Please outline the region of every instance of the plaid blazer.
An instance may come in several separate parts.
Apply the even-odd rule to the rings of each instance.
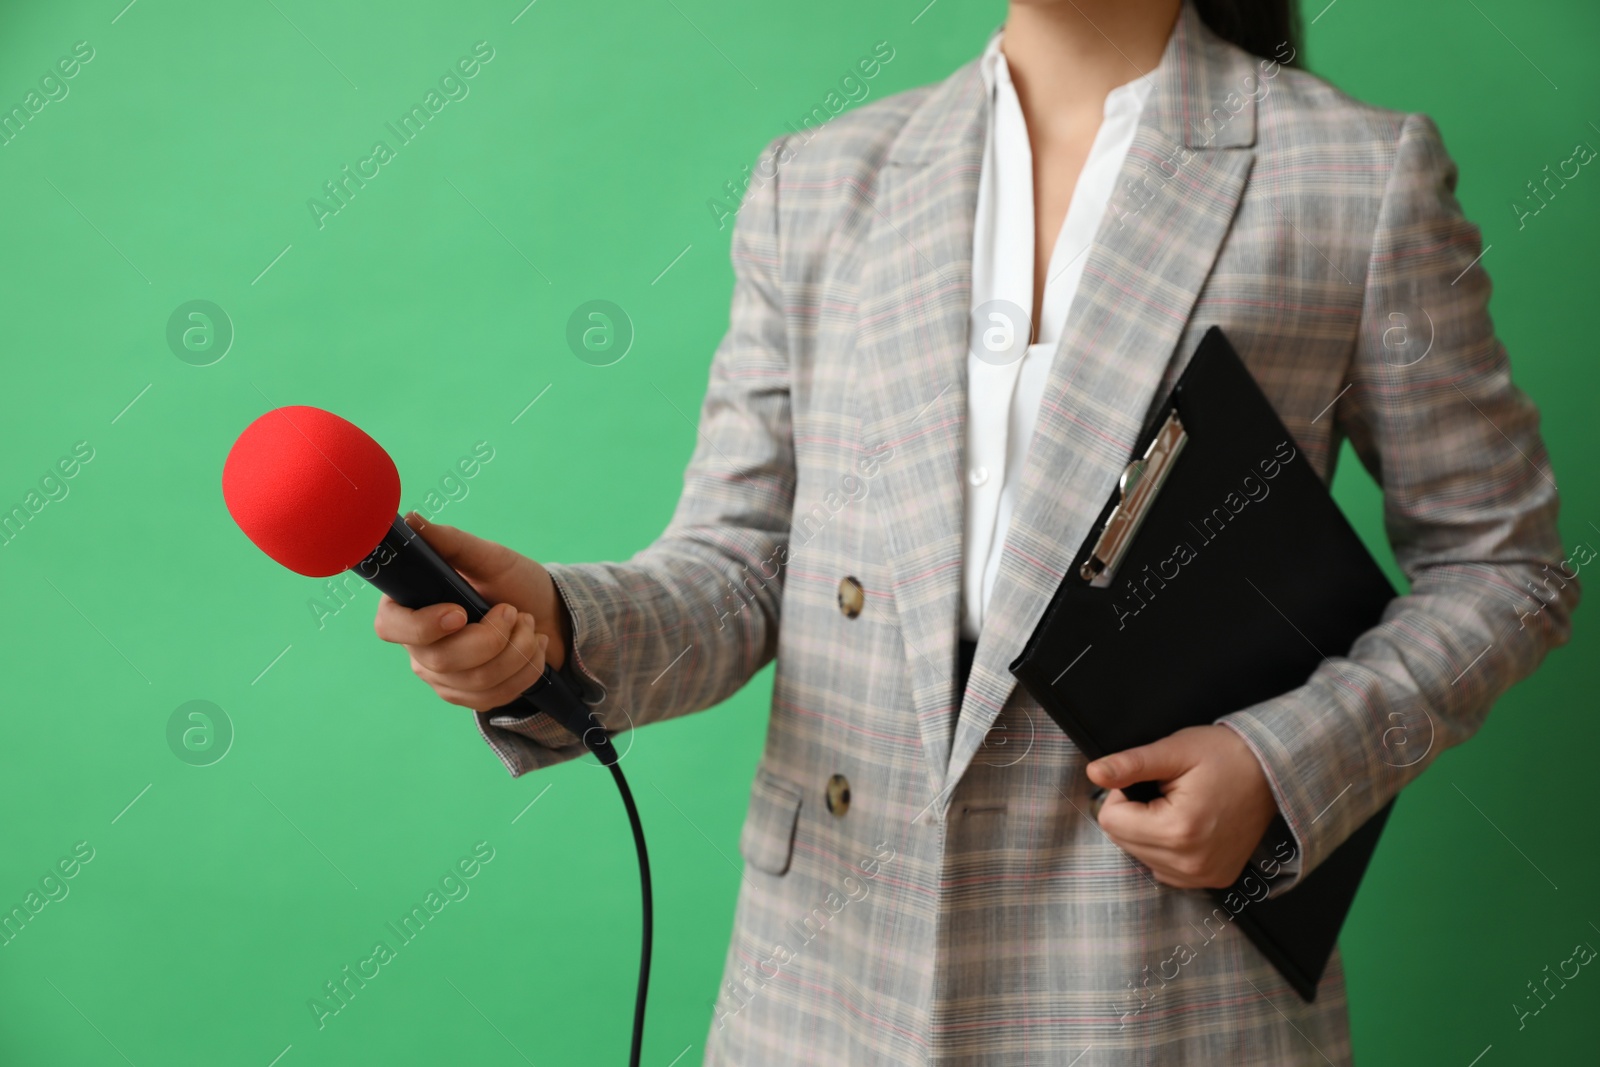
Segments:
[[[1302,1003],[1206,892],[1168,888],[1111,843],[1093,819],[1083,757],[1007,671],[1121,474],[1139,430],[1209,325],[1222,326],[1315,468],[1329,480],[1344,438],[1383,487],[1387,533],[1411,586],[1346,656],[1327,661],[1298,689],[1224,717],[1259,756],[1299,853],[1274,890],[1285,892],[1446,748],[1472,735],[1497,697],[1567,639],[1578,584],[1558,576],[1557,495],[1532,402],[1516,388],[1490,320],[1479,232],[1458,209],[1455,168],[1431,119],[1362,105],[1309,74],[1260,60],[1212,35],[1186,1],[1094,245],[1052,368],[966,691],[954,687],[961,568],[962,458],[972,234],[986,110],[975,60],[942,82],[887,98],[771,144],[758,162],[734,227],[731,325],[712,362],[697,444],[673,520],[658,540],[626,562],[550,566],[574,622],[574,670],[610,729],[643,726],[720,703],[776,657],[770,725],[739,847],[746,862],[723,985],[710,1014],[706,1064],[766,1067],[795,1064],[1343,1065],[1351,1060],[1343,970],[1336,953],[1313,1003]],[[544,719],[482,714],[479,728],[515,776],[583,754],[582,746]]]

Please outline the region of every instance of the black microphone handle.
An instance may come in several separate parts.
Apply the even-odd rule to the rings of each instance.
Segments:
[[[455,603],[464,609],[470,622],[481,622],[492,606],[398,515],[375,550],[350,570],[406,608],[417,609],[439,603]],[[545,713],[581,740],[606,767],[615,764],[619,758],[608,734],[581,699],[547,664],[541,677],[517,699],[516,703]]]

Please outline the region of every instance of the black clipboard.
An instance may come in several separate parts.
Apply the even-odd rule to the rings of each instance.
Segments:
[[[1131,462],[1011,671],[1090,760],[1156,740],[1187,726],[1204,724],[1301,686],[1326,656],[1344,656],[1360,634],[1377,624],[1395,592],[1220,329],[1212,326],[1138,442]],[[1304,1000],[1311,1001],[1393,804],[1392,799],[1296,885],[1279,895],[1262,897],[1261,874],[1247,866],[1232,888],[1212,890],[1232,919]],[[1126,791],[1133,800],[1157,795],[1156,783],[1140,783]],[[1267,833],[1292,847],[1293,840],[1280,816]]]

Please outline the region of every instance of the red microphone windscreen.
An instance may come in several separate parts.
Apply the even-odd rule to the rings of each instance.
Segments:
[[[328,577],[355,566],[378,546],[398,511],[401,492],[398,470],[384,449],[361,429],[341,417],[313,406],[287,406],[264,413],[243,431],[230,450],[224,466],[222,484],[226,505],[235,522],[255,545],[285,567],[308,577]]]

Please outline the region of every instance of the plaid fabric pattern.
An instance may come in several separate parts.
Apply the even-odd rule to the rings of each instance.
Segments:
[[[731,325],[713,360],[697,446],[671,526],[631,561],[550,567],[575,622],[576,675],[611,729],[644,726],[719,703],[776,656],[770,727],[740,845],[747,867],[704,1062],[717,1065],[868,1064],[1321,1065],[1351,1062],[1343,971],[1336,953],[1313,1004],[1302,1003],[1206,893],[1163,887],[1097,828],[1082,756],[1007,672],[1120,474],[1139,429],[1209,325],[1223,326],[1315,468],[1330,480],[1344,438],[1383,485],[1387,531],[1411,587],[1347,655],[1330,658],[1298,690],[1223,718],[1259,755],[1299,852],[1274,889],[1283,893],[1446,748],[1471,736],[1496,698],[1568,637],[1578,584],[1558,581],[1557,496],[1533,405],[1515,386],[1489,317],[1479,236],[1452,195],[1457,174],[1431,119],[1361,105],[1309,74],[1266,64],[1215,37],[1184,4],[1053,364],[990,608],[965,692],[956,692],[964,400],[973,217],[983,138],[982,86],[975,65],[768,146],[736,223]],[[483,714],[479,728],[514,775],[581,755],[583,750],[549,722]],[[851,783],[848,812],[829,813],[825,783],[839,773]],[[854,618],[840,610],[840,580],[859,581],[865,602]]]

